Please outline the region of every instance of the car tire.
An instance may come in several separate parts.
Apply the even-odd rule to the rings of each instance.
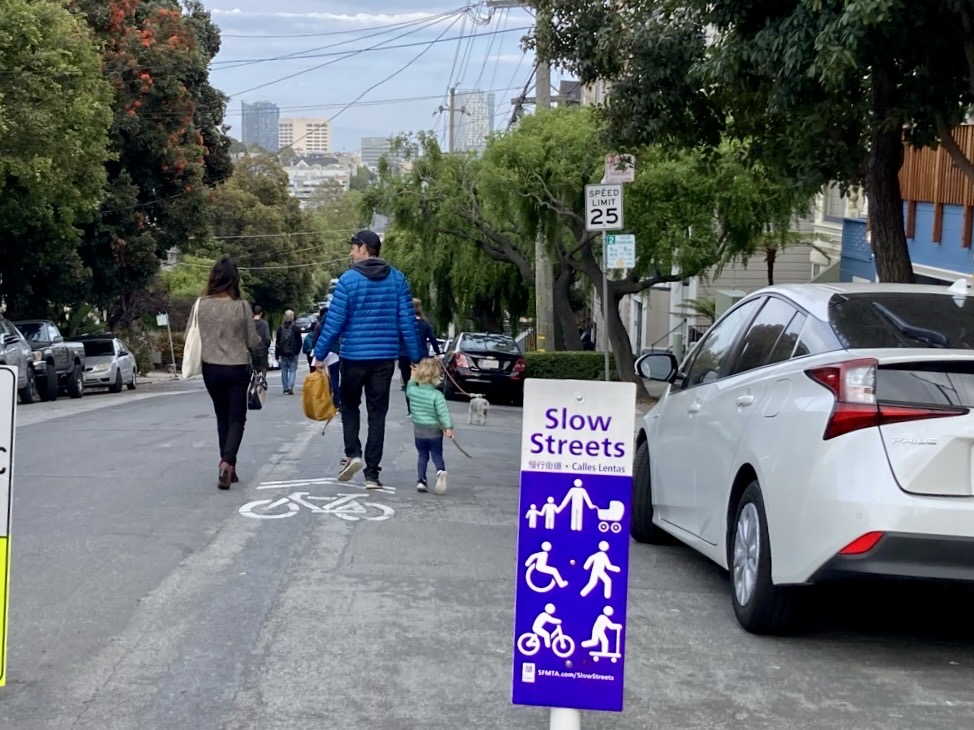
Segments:
[[[82,398],[84,394],[83,371],[81,365],[76,363],[69,377],[67,388],[69,396],[73,399],[77,399]]]
[[[39,394],[35,375],[32,368],[28,365],[26,378],[27,382],[24,388],[19,391],[20,402],[25,405],[31,404],[39,399]]]
[[[54,401],[59,397],[59,390],[56,371],[52,363],[46,363],[46,372],[43,383],[39,383],[39,390],[40,400],[45,402]]]
[[[730,545],[728,551],[733,609],[741,626],[751,634],[790,635],[800,628],[800,598],[797,587],[774,585],[772,581],[772,559],[767,521],[762,495],[758,482],[754,481],[746,489],[738,505],[733,523],[730,528]]]
[[[654,510],[652,500],[650,461],[649,456],[648,443],[642,442],[637,449],[634,461],[634,468],[632,492],[632,511],[630,529],[631,536],[638,542],[646,544],[654,544],[659,545],[672,543],[672,538],[663,530],[653,523]]]
[[[120,393],[123,387],[122,376],[119,368],[116,372],[115,380],[109,387],[109,391],[113,393]]]
[[[132,391],[136,390],[137,386],[137,370],[133,370],[132,379],[126,386],[128,390]]]
[[[458,392],[450,381],[448,376],[445,382],[444,381],[443,390],[445,399],[450,401],[454,401],[458,399]]]

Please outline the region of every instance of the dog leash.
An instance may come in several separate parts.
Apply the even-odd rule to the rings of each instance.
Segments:
[[[472,399],[478,396],[469,393],[464,390],[451,375],[441,359],[436,361],[439,363],[441,369],[461,394]]]

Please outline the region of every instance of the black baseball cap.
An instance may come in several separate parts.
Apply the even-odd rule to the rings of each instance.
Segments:
[[[365,229],[357,233],[351,238],[350,243],[360,245],[364,245],[371,250],[379,251],[381,244],[381,240],[377,234],[371,230]]]

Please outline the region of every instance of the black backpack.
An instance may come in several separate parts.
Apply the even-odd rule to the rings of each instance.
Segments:
[[[299,348],[295,340],[293,329],[293,323],[288,322],[282,325],[278,339],[278,345],[280,352],[275,354],[288,357],[297,355]]]

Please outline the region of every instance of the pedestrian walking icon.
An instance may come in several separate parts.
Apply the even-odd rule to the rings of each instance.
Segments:
[[[601,580],[603,586],[603,595],[606,600],[610,599],[612,594],[612,579],[608,572],[621,573],[621,568],[612,564],[607,554],[610,544],[604,540],[599,543],[599,551],[588,557],[582,568],[590,571],[590,579],[581,592],[582,597],[588,596],[596,587]]]
[[[539,593],[544,593],[553,589],[556,585],[561,588],[567,587],[568,583],[561,575],[557,568],[548,564],[548,560],[552,546],[550,542],[546,541],[541,544],[541,550],[529,556],[525,564],[526,569],[525,580],[532,590]],[[545,586],[539,586],[534,580],[536,574],[542,574],[550,577],[550,581]]]

